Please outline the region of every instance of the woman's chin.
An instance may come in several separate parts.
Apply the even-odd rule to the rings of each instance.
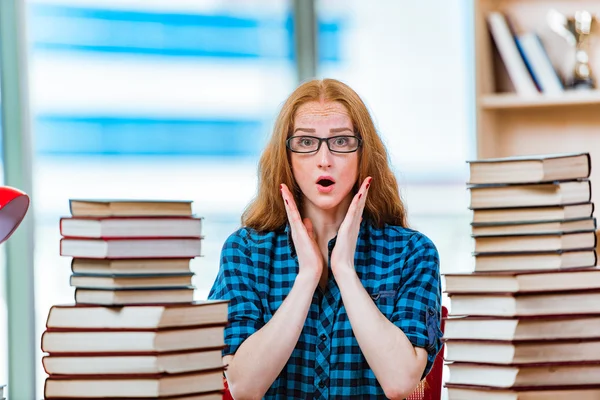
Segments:
[[[315,205],[315,207],[323,211],[327,211],[335,209],[340,206],[341,202],[342,199],[334,198],[335,197],[324,198],[320,197],[322,198],[313,199],[315,200],[311,202]]]

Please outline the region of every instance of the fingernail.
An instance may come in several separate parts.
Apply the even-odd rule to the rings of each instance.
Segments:
[[[369,180],[369,184],[370,184],[373,178],[371,177]]]
[[[358,197],[359,200],[362,196],[362,193],[360,193]]]
[[[285,200],[286,206],[288,203],[287,199],[286,198]]]
[[[370,184],[369,182],[366,186],[366,189],[368,189],[370,185]]]
[[[283,186],[281,183],[280,185],[280,190],[284,189],[283,188]]]

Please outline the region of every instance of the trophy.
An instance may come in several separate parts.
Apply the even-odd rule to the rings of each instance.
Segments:
[[[569,45],[574,47],[575,53],[575,61],[571,79],[567,86],[576,89],[589,89],[595,86],[594,79],[589,62],[590,56],[589,43],[590,37],[598,27],[598,21],[589,11],[576,11],[573,17],[568,17],[553,9],[548,12],[547,19],[548,23],[551,29],[565,39]]]

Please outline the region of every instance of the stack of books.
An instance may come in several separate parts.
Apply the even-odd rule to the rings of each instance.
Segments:
[[[45,383],[44,398],[159,398],[216,400],[221,398],[223,387],[223,371],[221,351],[224,345],[224,327],[227,322],[227,301],[193,301],[194,289],[189,261],[200,255],[202,218],[193,216],[190,201],[70,200],[71,216],[60,220],[61,241],[59,254],[72,257],[70,283],[75,289],[75,304],[52,306],[41,341],[42,351],[48,353],[42,360],[44,369],[49,375]]]
[[[600,399],[600,269],[596,267],[596,222],[593,216],[594,204],[591,200],[591,187],[588,179],[591,169],[590,155],[586,153],[568,153],[470,161],[470,191],[473,214],[472,231],[475,244],[475,271],[464,274],[445,274],[445,289],[451,300],[450,316],[445,324],[446,358],[450,375],[447,384],[449,399]]]

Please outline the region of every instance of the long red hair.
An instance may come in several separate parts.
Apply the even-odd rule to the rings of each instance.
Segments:
[[[390,167],[387,151],[376,130],[366,106],[356,92],[342,82],[332,79],[310,80],[300,85],[285,101],[276,120],[271,138],[259,161],[259,175],[257,195],[242,214],[242,225],[261,231],[271,231],[281,227],[286,223],[287,218],[280,192],[280,183],[286,184],[294,195],[295,203],[300,205],[302,200],[300,190],[293,176],[285,143],[287,138],[291,136],[294,126],[294,118],[298,107],[307,102],[324,100],[338,102],[345,106],[353,122],[355,130],[363,141],[360,150],[358,178],[354,188],[354,192],[368,175],[373,178],[367,199],[363,216],[380,228],[385,224],[407,227],[405,207],[400,197],[397,181]]]

